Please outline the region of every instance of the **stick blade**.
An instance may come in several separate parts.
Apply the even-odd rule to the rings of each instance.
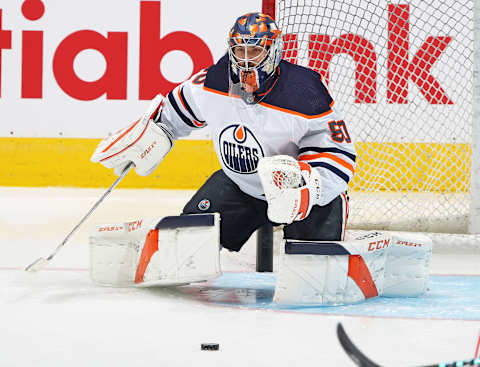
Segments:
[[[346,333],[341,323],[337,323],[337,336],[340,343],[342,347],[347,354],[357,366],[362,367],[381,367],[381,366],[372,361],[361,352],[353,343]]]
[[[25,270],[25,271],[33,273],[33,272],[37,272],[43,269],[47,266],[48,262],[49,261],[44,258],[39,258],[31,264],[26,267]]]

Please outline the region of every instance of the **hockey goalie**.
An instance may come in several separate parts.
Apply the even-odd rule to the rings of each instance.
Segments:
[[[347,189],[355,169],[356,152],[345,122],[321,75],[310,69],[282,60],[283,45],[282,33],[270,16],[259,13],[248,13],[238,18],[229,32],[227,52],[218,62],[177,86],[166,97],[158,96],[153,100],[150,109],[136,122],[102,141],[92,156],[92,162],[98,162],[120,174],[132,161],[138,175],[150,175],[174,146],[174,141],[208,125],[221,169],[213,174],[187,203],[180,216],[144,221],[141,228],[131,223],[121,223],[96,226],[91,236],[93,280],[105,284],[177,284],[210,279],[220,274],[219,251],[221,247],[238,252],[254,231],[268,222],[283,226],[286,249],[275,296],[278,302],[319,303],[323,304],[356,301],[390,289],[384,281],[387,268],[394,274],[408,268],[408,260],[400,266],[388,268],[393,258],[413,259],[415,250],[404,255],[401,249],[390,255],[390,249],[396,249],[401,239],[390,239],[389,246],[373,251],[375,260],[370,261],[369,245],[359,245],[363,240],[342,246],[348,211]],[[370,287],[361,284],[367,271],[371,274]],[[343,248],[342,253],[328,252],[334,243]],[[354,267],[362,274],[349,283]],[[427,249],[423,244],[409,249]],[[402,289],[403,294],[409,294],[407,286]],[[412,293],[419,291],[416,284]]]

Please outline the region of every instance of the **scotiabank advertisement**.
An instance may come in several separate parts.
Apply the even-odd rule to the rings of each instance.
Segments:
[[[147,107],[150,100],[159,93],[163,95],[196,72],[214,63],[225,53],[227,33],[237,17],[247,12],[262,10],[262,0],[223,1],[217,0],[195,1],[177,0],[138,1],[92,0],[74,1],[60,0],[3,0],[0,4],[0,137],[55,137],[100,138],[134,121]],[[414,0],[407,3],[390,1],[370,2],[360,0],[350,8],[340,2],[327,3],[336,9],[324,8],[323,4],[308,7],[302,2],[278,1],[277,20],[284,32],[287,49],[285,55],[289,60],[314,69],[322,74],[328,82],[338,107],[342,109],[350,130],[358,141],[433,142],[468,142],[471,135],[471,109],[473,70],[473,1],[464,3]],[[193,132],[191,139],[201,139],[209,137],[208,128]]]
[[[1,0],[0,10],[0,137],[84,137],[99,138],[134,121],[148,106],[149,100],[159,93],[164,95],[194,73],[212,64],[225,53],[227,33],[236,18],[243,13],[261,10],[261,0],[223,1],[214,0],[200,1],[182,1],[178,0],[144,1],[87,0],[77,1],[53,0]],[[198,132],[197,137],[208,136],[208,131]]]

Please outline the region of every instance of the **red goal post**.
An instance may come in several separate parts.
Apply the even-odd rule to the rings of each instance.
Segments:
[[[284,59],[313,69],[321,74],[327,82],[335,100],[342,110],[350,132],[355,141],[358,155],[355,178],[350,186],[350,229],[369,229],[453,233],[480,233],[479,137],[478,126],[479,122],[480,90],[477,79],[479,54],[474,45],[480,24],[477,20],[480,7],[479,0],[413,0],[406,2],[371,0],[262,0],[262,11],[274,17],[284,34]],[[473,239],[478,246],[478,238],[474,235]]]

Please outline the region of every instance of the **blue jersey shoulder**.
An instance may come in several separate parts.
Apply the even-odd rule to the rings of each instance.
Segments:
[[[310,116],[318,115],[330,111],[333,100],[321,79],[320,74],[308,68],[296,65],[283,60],[280,63],[280,74],[276,82],[271,90],[262,100],[262,102],[273,106]],[[228,55],[224,55],[219,61],[208,69],[204,86],[207,88],[224,93],[229,93],[228,62]]]
[[[296,65],[286,61],[282,60],[280,64],[280,74],[277,82],[270,93],[267,94],[262,102],[306,115],[311,116],[322,114],[331,110],[333,100],[321,79],[320,74],[308,68]]]
[[[227,93],[229,92],[228,62],[228,54],[226,54],[215,64],[209,67],[207,73],[204,85],[206,87],[220,92]]]

